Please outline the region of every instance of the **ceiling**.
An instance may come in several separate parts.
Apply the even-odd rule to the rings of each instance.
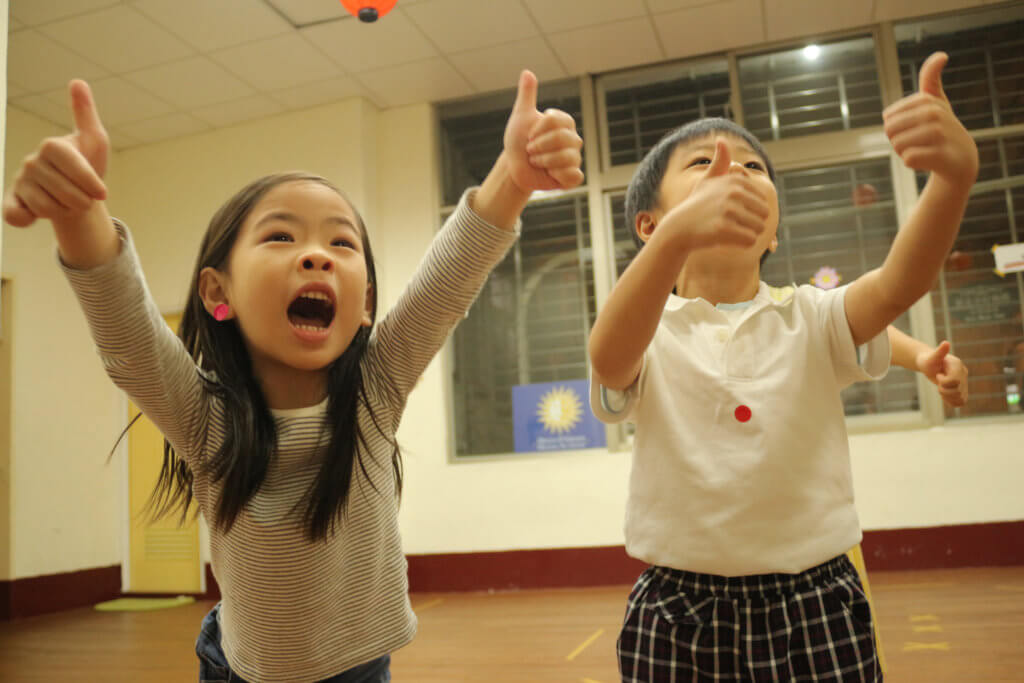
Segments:
[[[8,104],[63,126],[69,126],[66,84],[73,76],[89,80],[116,148],[130,147],[360,95],[383,108],[448,99],[512,87],[521,68],[530,68],[544,81],[863,26],[880,21],[997,3],[989,0],[402,0],[393,11],[374,24],[365,24],[347,15],[338,0],[9,0]]]

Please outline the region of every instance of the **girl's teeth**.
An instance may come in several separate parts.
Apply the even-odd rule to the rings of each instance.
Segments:
[[[327,328],[319,327],[310,325],[300,324],[294,325],[299,329],[311,331],[321,331]]]
[[[329,300],[327,295],[325,293],[313,291],[314,292],[308,292],[301,295],[305,298],[316,300]]]

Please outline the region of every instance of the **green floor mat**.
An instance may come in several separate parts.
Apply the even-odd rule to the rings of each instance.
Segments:
[[[176,596],[178,597],[144,598],[124,597],[100,603],[94,606],[97,611],[146,611],[171,608],[193,603],[195,599],[189,596]]]

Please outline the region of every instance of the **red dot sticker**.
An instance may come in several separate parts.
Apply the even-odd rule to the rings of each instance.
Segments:
[[[744,405],[739,405],[735,410],[734,414],[736,419],[741,422],[746,422],[750,420],[752,416],[752,411],[748,406]]]

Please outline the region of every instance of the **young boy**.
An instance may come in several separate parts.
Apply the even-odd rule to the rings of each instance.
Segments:
[[[886,326],[928,292],[957,233],[978,166],[977,147],[953,113],[941,87],[941,71],[949,57],[938,52],[921,67],[921,91],[890,106],[884,113],[886,134],[906,166],[931,173],[917,205],[895,239],[885,263],[848,286],[827,291],[808,286],[775,290],[758,279],[761,256],[777,247],[778,203],[773,170],[757,139],[726,119],[701,120],[669,134],[643,160],[627,192],[626,214],[644,246],[620,278],[595,323],[589,345],[593,371],[592,404],[604,421],[632,420],[637,426],[625,528],[627,552],[651,564],[633,589],[618,643],[623,681],[880,681],[870,609],[857,575],[845,552],[860,542],[840,389],[855,381],[882,377],[891,361]]]

